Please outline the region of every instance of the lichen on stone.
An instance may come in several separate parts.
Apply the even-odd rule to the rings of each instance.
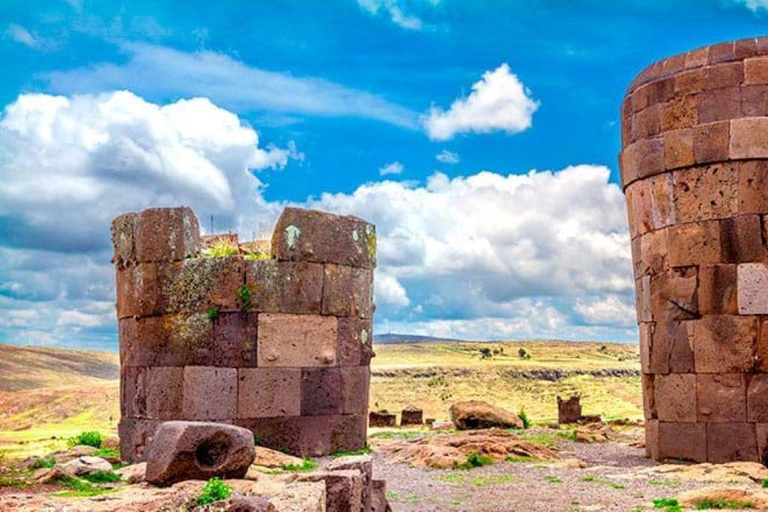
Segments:
[[[301,234],[301,232],[299,228],[293,225],[290,225],[285,228],[284,233],[286,243],[289,248],[293,248]]]

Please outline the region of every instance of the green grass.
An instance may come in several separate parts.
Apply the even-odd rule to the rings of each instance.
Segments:
[[[98,471],[91,474],[85,475],[82,477],[86,480],[92,483],[112,483],[117,482],[121,480],[120,476],[112,472],[102,471]]]
[[[31,464],[30,463],[29,469],[34,471],[35,470],[43,468],[53,468],[57,462],[55,460],[52,456],[47,458],[40,458],[36,460]]]
[[[251,308],[252,295],[250,290],[247,285],[241,285],[236,291],[236,296],[242,301],[241,310],[245,311]]]
[[[584,477],[583,476],[582,481],[587,482],[592,482],[607,486],[618,490],[626,488],[623,484],[617,483],[612,481],[608,479],[596,477],[593,475],[588,475]]]
[[[467,470],[475,468],[480,467],[491,465],[494,463],[493,459],[488,456],[482,455],[476,452],[471,452],[464,463],[455,465],[457,469],[462,469]]]
[[[238,254],[238,246],[225,238],[216,239],[211,246],[203,252],[203,256],[208,258],[225,257],[230,257]]]
[[[524,407],[523,409],[522,407],[517,416],[521,420],[524,429],[528,429],[531,425],[531,421],[527,414],[526,413]]]
[[[268,260],[272,258],[269,254],[257,252],[251,252],[244,255],[244,259],[247,260]]]
[[[297,472],[307,472],[312,471],[318,467],[318,465],[315,461],[308,459],[303,459],[301,464],[291,464],[283,465],[282,469],[286,471]]]
[[[663,509],[669,512],[678,512],[683,511],[681,507],[678,500],[674,498],[658,498],[653,500],[652,499],[653,507],[657,509]]]
[[[360,455],[369,454],[373,452],[373,448],[367,443],[364,447],[356,450],[340,451],[333,453],[333,457],[353,456]]]
[[[529,456],[507,456],[504,460],[506,461],[504,462],[517,463],[540,462],[541,460],[537,458]]]
[[[87,481],[75,477],[67,476],[58,478],[57,483],[70,489],[69,491],[63,491],[55,494],[55,496],[76,498],[83,497],[90,497],[104,494],[114,491],[111,489],[105,489],[98,487]]]
[[[208,309],[207,308],[206,314],[209,319],[213,321],[217,319],[220,315],[220,309],[217,307],[212,307]]]
[[[119,451],[111,448],[100,448],[94,452],[93,456],[99,457],[107,459],[107,458],[120,459]]]
[[[552,475],[548,475],[544,477],[548,482],[554,484],[558,484],[562,483],[562,481],[559,477]]]
[[[714,500],[710,499],[706,499],[697,503],[695,507],[696,510],[723,509],[754,509],[755,507],[754,503],[747,501],[743,501],[719,499]]]
[[[207,482],[203,487],[197,500],[197,504],[200,506],[204,506],[230,497],[232,493],[232,488],[218,477],[216,477],[207,481]]]
[[[768,478],[767,478],[762,481],[762,487],[764,488],[768,488]]]
[[[682,484],[678,481],[674,480],[668,480],[650,479],[648,482],[649,485],[664,487],[678,487]]]
[[[101,448],[103,441],[103,437],[99,431],[86,431],[79,434],[68,439],[67,443],[70,448],[79,445],[91,446],[95,448]]]
[[[519,479],[513,475],[485,475],[475,477],[470,480],[470,484],[474,487],[483,488],[488,487],[494,485],[501,485],[513,482]]]
[[[28,472],[12,469],[0,473],[0,487],[7,487],[22,488],[27,487],[30,483],[28,479],[30,473]]]
[[[417,430],[409,429],[407,430],[398,430],[379,432],[374,433],[369,435],[369,438],[382,439],[394,439],[409,440],[432,436],[430,432],[425,430]]]

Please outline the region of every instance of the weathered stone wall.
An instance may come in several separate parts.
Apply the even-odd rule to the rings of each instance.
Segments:
[[[188,208],[146,210],[116,217],[112,229],[117,275],[117,314],[119,321],[121,369],[121,454],[126,461],[141,459],[148,440],[159,422],[170,420],[201,420],[231,423],[251,429],[261,444],[298,454],[315,455],[362,448],[366,441],[373,308],[372,291],[376,246],[374,226],[360,219],[291,208],[284,210],[272,235],[271,260],[240,255],[214,258],[201,255],[200,227],[194,213]]]
[[[633,81],[622,107],[622,136],[621,169],[628,207],[636,288],[636,308],[639,323],[645,407],[647,452],[655,459],[680,458],[700,461],[765,460],[768,423],[768,276],[765,227],[768,202],[768,37],[715,45],[668,58],[650,66]]]

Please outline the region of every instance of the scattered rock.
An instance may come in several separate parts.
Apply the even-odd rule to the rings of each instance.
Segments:
[[[342,470],[354,470],[359,471],[362,477],[362,501],[364,510],[369,510],[371,503],[371,487],[373,467],[371,455],[360,455],[358,456],[346,456],[337,458],[332,460],[326,465],[326,469],[331,471]]]
[[[720,483],[742,483],[746,484],[761,483],[768,477],[768,468],[757,462],[731,462],[722,464],[704,463],[687,465],[683,464],[665,464],[651,467],[640,471],[641,474],[681,480]]]
[[[610,437],[611,431],[610,427],[600,424],[590,424],[576,429],[574,433],[576,442],[583,443],[602,443],[607,442],[611,439]]]
[[[61,479],[70,476],[67,472],[64,471],[60,465],[57,465],[52,468],[42,468],[35,471],[32,476],[35,481],[41,484],[46,484],[55,483]]]
[[[115,472],[120,476],[122,480],[129,484],[133,484],[142,482],[145,480],[146,466],[146,461],[141,463],[134,464],[121,468]]]
[[[412,405],[409,405],[401,411],[401,426],[416,425],[423,425],[423,410],[416,407]]]
[[[148,450],[146,473],[146,480],[154,485],[166,486],[180,481],[194,479],[208,479],[215,476],[226,478],[243,478],[255,457],[255,451],[253,435],[249,430],[231,425],[203,422],[171,421],[160,425],[154,435]]]
[[[575,458],[568,458],[555,462],[550,467],[561,469],[583,469],[588,467],[588,465],[585,461]]]
[[[449,469],[465,463],[469,454],[474,452],[490,457],[497,463],[509,457],[528,457],[547,461],[556,459],[557,450],[520,439],[509,431],[492,429],[490,430],[480,430],[458,434],[442,434],[411,440],[394,440],[382,448],[390,453],[388,463],[407,463],[415,467],[428,467],[440,469]]]
[[[434,430],[450,430],[454,428],[454,426],[453,422],[449,421],[436,421],[432,424],[431,428]]]
[[[253,462],[254,465],[270,468],[281,468],[287,465],[301,465],[303,461],[301,458],[292,456],[279,451],[259,446],[255,446],[255,458]]]
[[[351,470],[342,470],[328,471],[323,470],[310,473],[298,475],[297,482],[321,482],[325,485],[326,505],[326,510],[336,512],[361,510],[363,485],[362,476],[359,471]]]
[[[682,493],[676,497],[681,506],[695,508],[701,503],[705,501],[711,501],[715,502],[719,501],[728,502],[733,505],[742,505],[743,507],[732,506],[728,508],[741,508],[764,509],[768,506],[768,490],[762,489],[712,488],[703,488]]]
[[[276,510],[267,497],[263,496],[240,496],[231,499],[229,506],[227,509],[228,512],[274,512]]]
[[[523,428],[523,421],[514,414],[482,401],[466,401],[454,403],[450,409],[451,419],[458,429],[462,430],[477,429],[484,429],[496,427],[501,428]]]
[[[83,456],[60,465],[61,469],[69,475],[76,476],[88,475],[100,472],[113,473],[112,465],[104,459],[100,457],[87,456]]]
[[[369,427],[396,427],[396,415],[385,410],[381,410],[379,411],[371,411],[369,414]]]
[[[297,483],[288,485],[281,494],[270,499],[270,502],[277,512],[282,512],[326,512],[326,502],[325,487],[324,483],[318,482],[307,482],[305,483]]]
[[[386,495],[386,482],[383,480],[373,480],[371,490],[372,498],[370,512],[391,512],[392,509],[388,502]]]

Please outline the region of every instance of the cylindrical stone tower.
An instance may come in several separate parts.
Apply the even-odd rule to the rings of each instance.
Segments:
[[[621,174],[628,207],[640,337],[647,452],[654,459],[678,458],[699,461],[766,460],[768,456],[768,284],[768,264],[765,227],[768,210],[768,37],[714,45],[665,59],[646,68],[631,84],[622,106],[622,131]]]
[[[361,219],[292,208],[285,209],[275,228],[269,252],[250,252],[235,243],[209,252],[202,251],[198,220],[189,208],[153,209],[122,215],[113,221],[112,234],[117,274],[117,313],[119,325],[121,372],[121,401],[120,446],[123,460],[140,460],[159,423],[170,420],[193,420],[232,423],[252,430],[258,444],[303,455],[322,455],[363,448],[366,442],[373,306],[372,290],[376,251],[375,227]]]

